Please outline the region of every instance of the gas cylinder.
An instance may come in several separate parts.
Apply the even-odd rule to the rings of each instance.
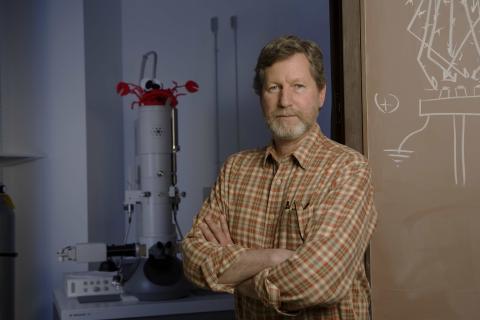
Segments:
[[[14,264],[16,256],[14,241],[15,233],[14,204],[10,197],[5,191],[5,186],[0,183],[0,314],[2,319],[14,319],[14,281],[15,277],[14,270]]]

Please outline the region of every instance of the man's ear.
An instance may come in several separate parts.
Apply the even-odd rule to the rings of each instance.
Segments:
[[[323,89],[321,89],[318,95],[319,109],[320,110],[323,106],[325,101],[326,91],[326,85],[324,85]]]

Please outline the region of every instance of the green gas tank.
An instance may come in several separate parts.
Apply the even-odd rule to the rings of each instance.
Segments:
[[[15,281],[14,264],[17,254],[15,251],[15,226],[14,205],[12,200],[6,192],[4,185],[0,184],[0,314],[1,319],[14,319],[14,293]]]

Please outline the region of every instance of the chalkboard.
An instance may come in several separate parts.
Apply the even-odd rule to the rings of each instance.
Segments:
[[[413,319],[426,320],[479,319],[480,315],[480,27],[480,0],[404,0],[400,1],[364,0],[362,4],[363,72],[363,84],[366,138],[366,150],[373,172],[379,221],[371,246],[373,319]]]

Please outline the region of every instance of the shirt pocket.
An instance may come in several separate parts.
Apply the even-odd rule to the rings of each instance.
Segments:
[[[283,209],[278,220],[275,241],[275,248],[283,248],[291,250],[295,250],[304,243],[306,235],[306,231],[308,223],[312,215],[313,211],[308,205],[303,207],[299,204],[294,207]]]
[[[297,206],[296,214],[298,222],[299,229],[302,240],[304,242],[307,235],[307,230],[308,224],[311,219],[313,215],[314,208],[308,204],[304,206]]]

